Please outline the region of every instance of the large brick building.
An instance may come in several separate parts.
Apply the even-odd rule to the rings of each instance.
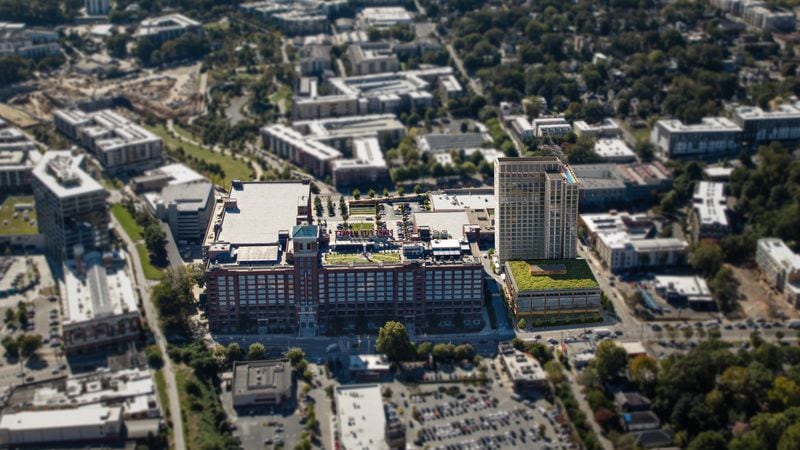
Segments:
[[[354,328],[379,326],[387,320],[399,320],[410,328],[430,326],[481,326],[483,272],[481,263],[465,252],[459,240],[407,242],[396,240],[382,228],[349,233],[341,229],[329,232],[327,225],[311,225],[310,191],[307,183],[234,183],[230,196],[222,203],[207,234],[205,246],[208,263],[206,275],[207,309],[211,331],[275,333],[295,332],[305,336],[346,331]]]

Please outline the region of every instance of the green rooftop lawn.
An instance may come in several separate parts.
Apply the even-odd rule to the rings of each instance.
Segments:
[[[546,260],[524,261],[509,261],[507,264],[511,271],[511,275],[520,291],[541,290],[553,290],[576,289],[597,288],[598,284],[585,260],[577,259],[569,259],[567,260]],[[530,263],[546,265],[564,265],[567,271],[566,275],[548,275],[534,276],[530,274]]]
[[[24,211],[16,211],[16,218],[15,215],[15,205],[19,203],[24,203],[33,204],[34,200],[32,196],[12,196],[6,198],[0,206],[0,235],[26,235],[35,234],[39,231],[36,222],[36,213],[34,208],[27,211],[28,218],[26,221]]]
[[[381,262],[386,263],[395,263],[400,262],[400,253],[386,253],[372,254],[370,257],[372,261],[368,260],[360,253],[338,254],[329,253],[325,255],[325,263],[330,265],[339,264],[349,264],[353,263],[358,264],[376,264]]]

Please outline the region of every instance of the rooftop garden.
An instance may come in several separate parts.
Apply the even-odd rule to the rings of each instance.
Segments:
[[[399,253],[381,253],[369,254],[369,260],[363,253],[327,253],[325,256],[325,263],[330,265],[343,264],[366,264],[389,263],[399,263],[401,258]]]
[[[524,291],[579,289],[597,288],[598,284],[586,261],[581,259],[566,259],[564,260],[509,261],[507,265],[514,280],[519,290]],[[531,265],[539,265],[546,268],[551,268],[562,265],[565,271],[549,271],[545,270],[535,275],[531,273]]]
[[[36,234],[38,231],[35,208],[17,210],[16,205],[34,205],[34,198],[30,196],[12,196],[5,199],[0,206],[0,235],[23,235]]]

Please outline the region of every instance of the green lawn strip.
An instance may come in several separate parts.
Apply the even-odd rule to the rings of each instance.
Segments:
[[[145,244],[141,243],[136,245],[137,252],[144,272],[145,277],[149,280],[161,280],[163,276],[162,269],[155,266],[151,263],[148,251]]]
[[[154,371],[154,377],[158,395],[164,414],[164,418],[170,418],[170,406],[165,377],[164,376],[164,368]],[[173,426],[167,426],[167,437],[170,448],[174,448],[173,431]]]
[[[520,291],[535,290],[551,290],[596,288],[598,284],[585,260],[577,259],[567,259],[565,260],[514,261],[507,262],[511,273]],[[563,266],[567,269],[565,274],[531,275],[531,264],[538,264],[544,267],[552,267]]]
[[[126,208],[121,204],[115,204],[111,207],[111,211],[114,216],[121,225],[128,236],[134,241],[142,240],[141,229],[134,218]]]
[[[178,139],[172,136],[162,124],[154,127],[148,127],[151,131],[161,137],[174,155],[177,148],[180,147],[184,150],[185,155],[204,161],[208,164],[219,164],[225,174],[224,178],[214,173],[208,172],[204,172],[213,182],[221,186],[225,187],[230,185],[230,181],[234,179],[250,180],[252,171],[250,167],[246,162],[236,159],[229,155],[225,155]],[[197,170],[201,170],[199,166],[187,160],[187,164],[191,165]],[[200,141],[197,137],[189,134],[191,140]],[[184,134],[189,132],[183,129]]]
[[[0,208],[0,235],[24,235],[35,234],[39,231],[36,222],[36,215],[35,208],[28,210],[28,220],[25,219],[25,214],[21,211],[16,211],[16,217],[14,217],[15,209],[15,205],[23,203],[33,204],[35,199],[31,196],[12,196],[5,199]]]
[[[177,388],[179,395],[184,427],[185,442],[188,449],[216,448],[225,448],[225,439],[219,431],[220,427],[220,417],[224,420],[224,411],[218,396],[213,387],[197,377],[189,366],[179,365],[175,369]]]

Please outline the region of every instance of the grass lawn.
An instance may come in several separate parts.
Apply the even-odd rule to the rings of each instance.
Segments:
[[[39,231],[36,222],[36,213],[35,208],[27,209],[27,221],[25,211],[15,211],[15,205],[20,204],[34,204],[34,198],[31,196],[10,196],[5,199],[0,207],[0,235],[24,235],[35,234]]]
[[[371,206],[355,206],[350,208],[350,215],[353,216],[359,215],[374,216],[375,214],[375,207]]]
[[[161,280],[163,276],[163,273],[161,268],[154,266],[150,260],[149,254],[145,244],[141,243],[136,245],[137,252],[144,272],[145,277],[149,280]]]
[[[650,129],[647,127],[631,127],[628,123],[624,121],[620,121],[622,125],[627,131],[631,133],[637,142],[648,142],[650,137]]]
[[[111,211],[114,216],[121,225],[128,236],[134,241],[142,240],[141,227],[136,222],[132,215],[129,212],[122,204],[115,204],[111,207]]]
[[[270,100],[273,104],[277,104],[281,100],[285,100],[287,103],[287,107],[290,106],[292,95],[293,93],[291,88],[287,85],[282,85],[275,93],[270,96]]]
[[[374,224],[371,223],[358,222],[350,224],[351,229],[355,231],[372,231],[374,228]]]
[[[507,263],[510,269],[511,275],[520,291],[556,290],[596,288],[598,284],[585,260],[575,259],[561,260],[519,261],[511,261]],[[566,273],[555,273],[535,275],[531,274],[531,263],[546,269],[558,269],[562,267],[566,269]]]
[[[250,180],[252,170],[248,164],[244,161],[235,159],[230,155],[226,155],[206,149],[196,145],[181,141],[171,135],[167,130],[164,125],[159,125],[154,127],[147,127],[153,132],[161,137],[169,148],[172,154],[175,154],[175,149],[182,147],[186,156],[191,156],[210,164],[219,164],[225,174],[224,178],[214,173],[207,172],[203,173],[215,183],[223,187],[229,187],[232,179]],[[188,135],[184,135],[196,141],[201,141],[197,137],[193,136],[187,131],[182,131]],[[187,164],[192,166],[199,171],[198,165],[187,160]]]
[[[162,368],[155,371],[155,376],[154,377],[159,401],[164,412],[164,417],[170,420],[171,416],[169,408],[170,404],[167,392],[166,381],[164,377],[164,369]],[[169,445],[169,448],[174,448],[173,427],[169,425],[169,420],[166,428],[167,434],[167,441]]]
[[[184,423],[184,432],[186,447],[190,449],[213,448],[228,448],[226,436],[219,432],[221,420],[225,420],[225,414],[218,396],[214,388],[207,383],[195,376],[191,368],[184,365],[178,365],[175,370],[177,387],[179,393],[182,415]]]
[[[401,258],[399,253],[377,253],[370,256],[373,261],[378,262],[391,263],[395,263],[400,262]]]

